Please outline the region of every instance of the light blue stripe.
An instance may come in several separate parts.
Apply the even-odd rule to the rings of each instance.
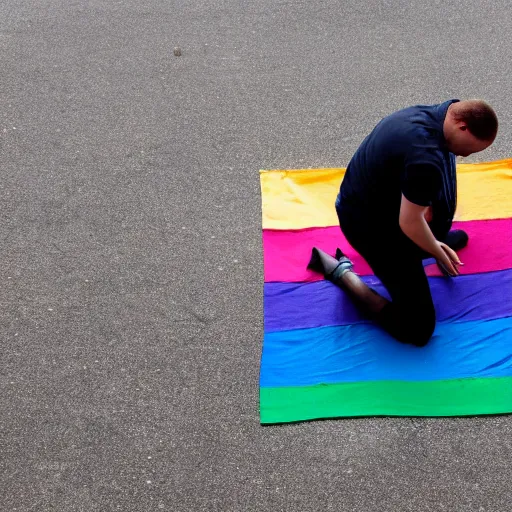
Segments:
[[[512,317],[493,320],[439,324],[427,347],[419,348],[399,343],[375,325],[359,324],[265,333],[264,338],[260,383],[264,387],[295,386],[348,382],[383,380],[402,380],[409,381],[512,376]]]

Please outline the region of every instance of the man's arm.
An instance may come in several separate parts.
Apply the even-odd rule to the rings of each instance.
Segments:
[[[429,208],[428,206],[422,206],[411,202],[402,194],[399,221],[400,227],[406,236],[407,236],[417,245],[426,252],[430,254],[439,261],[446,267],[450,274],[455,275],[459,273],[456,265],[461,264],[456,253],[443,243],[436,240],[425,218]]]

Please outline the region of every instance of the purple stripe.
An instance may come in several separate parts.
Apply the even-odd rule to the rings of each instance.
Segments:
[[[264,306],[265,332],[269,332],[350,324],[367,322],[343,291],[326,280],[312,283],[264,283]],[[453,279],[436,277],[429,278],[438,321],[445,322],[488,320],[512,316],[512,269],[495,272],[462,276]],[[380,293],[390,298],[376,277],[370,276],[361,278]]]

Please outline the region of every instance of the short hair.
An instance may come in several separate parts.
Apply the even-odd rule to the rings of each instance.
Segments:
[[[495,112],[491,106],[484,101],[480,100],[466,100],[454,104],[453,112],[454,118],[458,121],[464,121],[467,125],[470,132],[477,138],[484,141],[493,140],[496,136],[498,129],[498,120]]]

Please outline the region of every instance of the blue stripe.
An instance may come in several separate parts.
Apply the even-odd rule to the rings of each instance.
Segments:
[[[432,339],[426,347],[421,348],[400,344],[379,328],[371,324],[360,324],[265,333],[261,368],[260,383],[262,387],[294,386],[380,380],[402,380],[409,381],[512,376],[512,317],[494,320],[439,324]]]

